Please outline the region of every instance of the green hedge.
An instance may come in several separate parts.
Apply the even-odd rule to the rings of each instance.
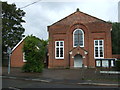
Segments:
[[[25,60],[27,60],[27,61],[23,67],[22,70],[25,72],[42,72],[42,71],[44,67],[44,62],[46,55],[46,49],[47,41],[42,40],[36,37],[31,35],[32,36],[27,36],[25,40],[24,41],[23,51],[25,54]]]
[[[116,60],[115,62],[115,66],[117,71],[120,71],[120,60]]]

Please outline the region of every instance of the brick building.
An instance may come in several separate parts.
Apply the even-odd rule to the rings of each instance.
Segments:
[[[106,67],[108,66],[109,60],[110,59],[112,58],[112,54],[111,37],[112,24],[108,23],[107,22],[92,16],[82,12],[77,9],[77,11],[68,16],[53,24],[49,26],[48,25],[49,39],[50,39],[48,49],[48,53],[49,59],[48,68],[69,68],[67,67],[74,68],[78,68],[83,66],[84,64],[84,67],[89,67],[93,68],[96,66],[100,66],[101,64]],[[110,60],[111,67],[112,65],[113,67],[114,61]],[[99,60],[100,59],[102,60]],[[97,60],[99,61],[96,61]]]
[[[48,55],[48,68],[81,68],[84,64],[84,67],[92,67],[90,68],[99,67],[105,67],[114,66],[115,64],[115,59],[112,58],[120,58],[120,55],[112,55],[112,49],[111,36],[112,24],[106,22],[102,20],[87,14],[82,12],[77,9],[77,11],[66,17],[48,27],[49,36]],[[24,42],[24,38],[12,49],[11,62],[11,67],[21,67],[25,64],[26,60],[24,60],[24,52],[23,54],[22,49]]]

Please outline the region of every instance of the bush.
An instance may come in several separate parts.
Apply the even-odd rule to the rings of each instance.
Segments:
[[[41,40],[40,39],[36,37],[31,35],[32,36],[27,36],[24,42],[23,51],[25,54],[25,60],[27,61],[25,65],[23,66],[22,70],[25,72],[42,72],[44,65],[44,61],[46,53],[46,49],[47,41]]]
[[[28,63],[24,65],[22,69],[24,72],[42,72],[44,65],[45,64],[38,64],[40,63],[32,64],[34,63],[28,64]]]
[[[120,60],[116,60],[115,62],[115,66],[117,71],[120,71]]]

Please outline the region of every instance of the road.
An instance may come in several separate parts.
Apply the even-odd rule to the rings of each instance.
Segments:
[[[55,83],[49,82],[51,83],[47,83],[36,81],[25,80],[13,79],[5,79],[5,77],[2,81],[2,88],[7,88],[15,90],[14,88],[20,89],[21,88],[87,88],[85,89],[90,88],[112,88],[110,90],[113,88],[117,88],[113,90],[118,90],[117,87],[105,86],[90,86],[88,85],[89,86],[85,85],[69,84],[57,83]]]

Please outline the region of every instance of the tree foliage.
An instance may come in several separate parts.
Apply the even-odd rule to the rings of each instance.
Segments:
[[[120,23],[115,22],[117,23],[112,23],[112,48],[113,54],[120,54]]]
[[[23,36],[22,34],[24,33],[25,29],[23,28],[21,23],[26,22],[22,19],[25,15],[25,12],[19,8],[17,8],[15,4],[9,4],[6,2],[2,2],[2,45],[3,51],[7,52],[6,51],[6,45],[11,47],[12,48],[21,40]]]
[[[31,35],[32,36],[27,36],[24,42],[23,51],[25,54],[25,60],[27,60],[26,64],[23,66],[22,70],[25,72],[42,72],[42,70],[44,66],[44,62],[46,55],[45,57],[46,53],[46,49],[47,41],[41,40],[40,39],[36,37]]]
[[[115,63],[116,70],[120,71],[120,60],[116,60]]]

